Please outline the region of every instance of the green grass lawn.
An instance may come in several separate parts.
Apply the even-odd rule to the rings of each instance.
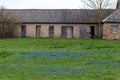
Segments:
[[[97,40],[87,39],[42,39],[22,38],[18,38],[14,39],[0,39],[0,80],[120,80],[120,41]]]

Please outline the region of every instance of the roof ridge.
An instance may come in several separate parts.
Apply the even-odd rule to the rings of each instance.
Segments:
[[[4,9],[7,10],[98,10],[96,9]],[[114,9],[101,9],[104,10],[116,10]]]

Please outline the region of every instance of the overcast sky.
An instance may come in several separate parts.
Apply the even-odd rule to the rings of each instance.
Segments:
[[[82,8],[82,6],[80,0],[0,0],[0,5],[6,7],[4,8],[13,9],[78,9]],[[115,1],[117,0],[112,0]]]

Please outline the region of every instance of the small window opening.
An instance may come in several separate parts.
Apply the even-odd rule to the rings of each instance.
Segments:
[[[118,32],[118,25],[111,25],[111,31],[114,32]]]

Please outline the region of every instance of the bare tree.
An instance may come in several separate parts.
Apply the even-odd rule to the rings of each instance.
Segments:
[[[102,13],[103,10],[101,9],[107,9],[111,7],[112,6],[114,6],[110,4],[112,4],[110,0],[81,0],[82,4],[83,2],[84,8],[91,9],[96,9],[98,22],[98,36],[100,39],[101,35],[101,22],[103,14]]]
[[[19,25],[20,25],[20,21],[14,16],[12,15],[14,14],[12,14],[6,9],[2,7],[1,6],[0,13],[0,38],[11,38],[15,36],[15,30],[18,24]]]

